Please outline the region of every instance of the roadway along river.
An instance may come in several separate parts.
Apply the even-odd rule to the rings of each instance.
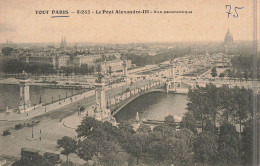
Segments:
[[[62,99],[66,97],[66,93],[68,97],[77,94],[84,91],[84,89],[79,90],[69,89],[59,89],[43,88],[45,87],[31,85],[30,88],[30,97],[31,105],[38,104],[39,104],[40,99],[40,97],[43,103],[48,103],[52,102],[52,98],[53,96],[53,101],[55,101],[59,99],[59,97]],[[19,85],[14,85],[0,84],[0,110],[5,110],[7,106],[10,108],[17,108],[19,104],[20,90],[20,89]]]
[[[163,92],[153,92],[141,96],[130,103],[115,115],[117,122],[121,122],[127,120],[131,120],[131,121],[135,120],[136,116],[136,112],[138,112],[140,117],[140,119],[153,120],[163,120],[165,116],[170,115],[168,114],[173,115],[176,121],[180,121],[183,115],[186,111],[187,97],[187,95],[177,94],[167,94]]]

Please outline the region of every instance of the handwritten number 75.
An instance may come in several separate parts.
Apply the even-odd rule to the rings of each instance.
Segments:
[[[236,18],[238,17],[238,9],[242,9],[245,7],[234,7],[233,17]],[[232,9],[231,5],[227,5],[224,7],[228,10],[226,12],[229,19],[229,15],[233,14],[232,13],[231,11]]]

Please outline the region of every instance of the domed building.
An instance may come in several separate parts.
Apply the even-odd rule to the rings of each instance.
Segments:
[[[232,33],[231,35],[229,28],[228,31],[225,36],[225,44],[232,44],[233,42],[233,38]]]

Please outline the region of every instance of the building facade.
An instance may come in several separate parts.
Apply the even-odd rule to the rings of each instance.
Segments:
[[[53,65],[54,70],[55,69],[59,69],[59,68],[64,66],[64,67],[68,66],[68,65],[70,58],[69,56],[65,55],[61,55],[57,56],[29,56],[23,57],[20,59],[22,63],[23,62],[30,64],[40,64]]]
[[[124,61],[120,60],[115,60],[113,61],[108,61],[101,63],[101,68],[103,72],[108,73],[110,69],[113,72],[123,70],[123,63]],[[125,62],[126,67],[128,68],[132,67],[132,61],[130,60],[125,60]]]
[[[96,60],[101,58],[101,55],[91,55],[87,56],[83,55],[79,55],[75,57],[74,56],[73,61],[75,66],[79,67],[84,64],[87,64],[89,66],[93,66],[95,64]]]

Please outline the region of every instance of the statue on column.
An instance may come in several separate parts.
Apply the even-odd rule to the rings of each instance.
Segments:
[[[100,71],[98,74],[97,80],[96,78],[96,83],[102,83],[104,77],[103,73],[102,75]]]

